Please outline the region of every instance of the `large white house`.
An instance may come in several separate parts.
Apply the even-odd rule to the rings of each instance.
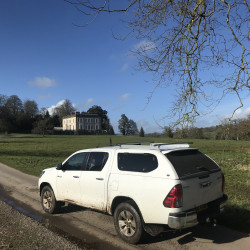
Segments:
[[[101,130],[101,117],[96,114],[90,114],[85,112],[79,113],[81,112],[76,112],[71,115],[63,117],[62,122],[63,131],[69,130],[72,131],[84,131],[82,130],[89,131],[94,131]]]

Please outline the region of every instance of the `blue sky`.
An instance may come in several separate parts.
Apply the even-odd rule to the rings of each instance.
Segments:
[[[45,107],[50,108],[55,106],[63,100],[68,99],[76,106],[79,111],[85,111],[93,105],[98,105],[107,110],[112,124],[117,132],[117,123],[123,113],[129,118],[137,122],[138,128],[142,125],[146,132],[162,131],[157,122],[162,126],[168,125],[172,121],[166,120],[162,121],[161,118],[165,116],[173,101],[174,88],[164,88],[156,90],[150,103],[147,105],[147,98],[153,89],[152,75],[144,72],[136,72],[134,68],[136,64],[136,60],[129,52],[143,41],[136,40],[131,37],[125,41],[115,40],[111,34],[127,34],[117,15],[100,15],[96,20],[86,27],[79,28],[73,24],[83,25],[90,19],[80,13],[69,4],[61,0],[0,0],[0,93],[8,96],[16,94],[23,100],[28,99],[35,100],[40,108]],[[232,112],[237,99],[227,98],[217,110],[208,116],[198,119],[197,126],[209,126],[219,122],[226,115]],[[245,99],[246,106],[238,112],[239,117],[243,117],[250,112],[250,101]]]

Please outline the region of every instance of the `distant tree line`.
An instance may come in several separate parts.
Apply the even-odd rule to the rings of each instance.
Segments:
[[[58,130],[54,130],[54,128],[62,126],[62,118],[65,116],[70,115],[76,111],[75,107],[72,105],[71,101],[66,99],[62,104],[54,108],[51,112],[53,114],[50,114],[47,108],[41,108],[39,111],[38,105],[36,101],[27,99],[28,100],[23,101],[16,95],[7,96],[0,94],[0,133],[29,133],[46,134],[59,133]],[[114,134],[114,131],[107,114],[108,112],[100,107],[101,106],[93,105],[86,113],[97,114],[101,117],[102,121],[102,125],[101,129],[98,133],[110,134]],[[89,131],[84,131],[83,130],[84,134],[89,134]],[[67,130],[65,133],[69,133]]]
[[[245,119],[240,119],[234,120],[230,123],[226,120],[220,125],[216,127],[216,139],[225,140],[229,139],[230,140],[250,140],[250,115]]]
[[[21,100],[17,95],[13,95],[9,97],[8,97],[4,95],[0,95],[0,132],[7,132],[5,133],[15,132],[30,133],[33,128],[35,122],[39,120],[39,113],[38,106],[36,102],[32,100],[25,100],[23,103]]]
[[[169,127],[165,127],[163,133],[161,134],[156,134],[154,135],[159,137],[162,136],[170,138],[176,138],[183,139],[181,138],[205,139],[228,140],[250,140],[250,114],[247,118],[234,120],[230,122],[227,120],[223,121],[220,125],[202,128],[192,127],[184,128],[180,129],[180,128],[173,129]]]
[[[7,96],[0,94],[0,133],[29,133],[46,134],[51,133],[61,134],[59,133],[71,134],[75,132],[69,131],[60,131],[53,129],[62,126],[62,118],[77,111],[71,101],[66,99],[62,104],[54,108],[50,114],[47,108],[42,108],[39,110],[38,105],[36,101],[27,99],[28,100],[23,101],[16,95]],[[228,122],[228,120],[223,121],[220,125],[202,128],[193,127],[183,128],[177,128],[165,127],[162,133],[156,133],[146,134],[142,126],[138,131],[136,122],[129,118],[123,113],[118,123],[118,128],[121,134],[125,136],[132,135],[138,135],[141,137],[148,136],[174,138],[208,139],[227,140],[250,140],[250,115],[244,119],[239,119]],[[107,111],[102,109],[100,106],[95,105],[87,110],[87,113],[96,114],[101,117],[102,121],[101,130],[94,132],[99,134],[114,134],[114,130],[110,122]],[[81,131],[81,134],[92,134],[93,132],[85,131]]]

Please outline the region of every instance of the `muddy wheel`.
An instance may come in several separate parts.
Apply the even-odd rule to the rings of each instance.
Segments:
[[[115,210],[114,215],[114,220],[115,228],[119,236],[125,241],[129,243],[134,244],[138,243],[142,238],[144,233],[142,222],[140,215],[133,204],[134,203],[128,202],[124,203],[119,204]]]
[[[53,191],[50,186],[46,186],[42,189],[41,196],[41,201],[43,209],[45,212],[51,214],[55,212],[59,206],[59,202],[57,202]]]

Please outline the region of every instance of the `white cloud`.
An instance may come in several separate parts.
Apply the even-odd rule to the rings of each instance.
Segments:
[[[33,87],[34,86],[41,88],[47,88],[52,87],[57,85],[56,81],[53,79],[51,79],[47,77],[36,77],[34,80],[29,82],[28,84]]]
[[[94,99],[93,98],[89,98],[83,105],[84,108],[87,108],[90,104],[94,102]]]
[[[227,119],[231,118],[232,117],[232,113],[228,114],[222,114],[224,113],[218,114],[209,114],[206,116],[198,117],[194,125],[197,127],[206,127],[215,126],[221,124]],[[238,109],[235,113],[232,119],[234,120],[237,119],[244,119],[248,117],[249,114],[250,116],[250,107],[245,108],[247,109]]]
[[[140,128],[143,127],[145,133],[153,133],[155,132],[160,133],[162,132],[162,128],[158,125],[156,123],[152,124],[149,122],[145,120],[140,120],[136,122],[137,124],[138,129],[140,132]]]
[[[49,93],[45,94],[42,94],[37,96],[37,99],[42,100],[42,99],[46,99],[51,97],[51,94]]]
[[[156,48],[155,43],[149,41],[143,40],[141,41],[134,46],[134,49],[137,50],[141,51],[142,52],[146,52],[150,50],[155,48],[155,46]]]
[[[132,95],[130,93],[126,93],[122,95],[121,94],[120,98],[125,101],[126,100]]]
[[[123,104],[119,104],[121,105],[117,105],[117,106],[113,108],[113,111],[121,111],[124,107],[125,109],[125,105]]]
[[[129,67],[128,63],[125,63],[119,71],[120,72],[125,72]]]
[[[48,111],[50,115],[52,115],[54,111],[55,108],[62,105],[65,101],[66,100],[62,100],[60,101],[55,105],[50,106],[52,107],[47,108]]]
[[[234,114],[233,119],[244,119],[248,117],[249,114],[250,116],[250,107],[245,108],[247,109],[243,109],[241,108],[237,110],[236,111]],[[225,118],[229,118],[233,115],[231,114],[232,115],[227,114],[226,116],[225,114]]]

